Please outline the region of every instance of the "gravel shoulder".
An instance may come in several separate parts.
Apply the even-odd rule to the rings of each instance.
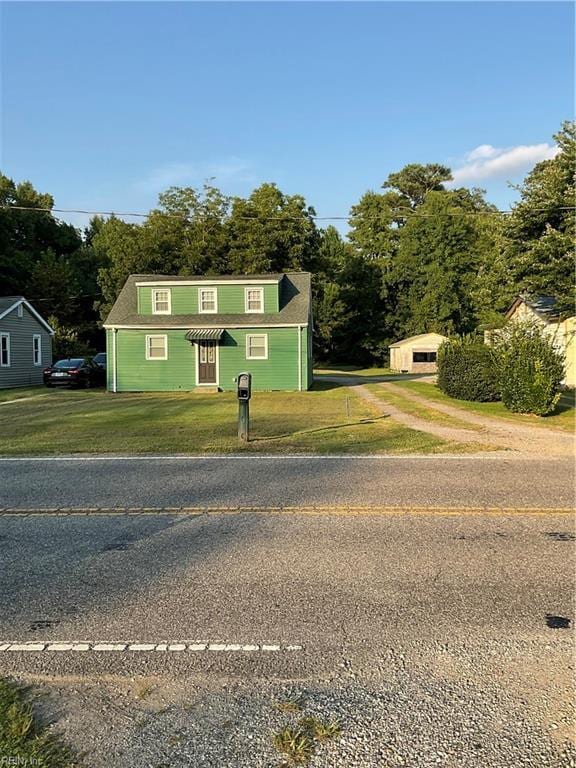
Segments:
[[[516,643],[503,640],[499,643],[440,647],[423,640],[411,647],[385,647],[366,669],[344,655],[337,669],[325,677],[263,682],[211,674],[177,677],[166,675],[80,679],[71,676],[51,679],[41,675],[24,677],[41,695],[41,711],[82,757],[82,764],[95,768],[187,768],[279,768],[282,759],[272,744],[272,736],[285,726],[296,727],[300,716],[314,715],[327,721],[337,719],[341,726],[341,737],[318,748],[309,765],[313,768],[390,768],[398,766],[431,767],[506,768],[513,766],[572,768],[576,760],[576,750],[571,739],[574,717],[570,684],[570,642],[558,639],[545,648],[537,643]],[[302,711],[291,713],[280,711],[278,703],[299,701]]]

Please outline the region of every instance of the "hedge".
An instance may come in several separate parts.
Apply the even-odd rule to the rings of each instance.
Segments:
[[[485,345],[482,339],[476,335],[448,340],[441,345],[438,351],[437,361],[438,365],[438,386],[445,394],[458,399],[473,401],[494,401],[500,399],[495,366],[491,348]]]
[[[497,336],[494,347],[497,378],[502,400],[507,409],[514,412],[527,413],[543,416],[554,411],[560,397],[561,383],[564,376],[564,359],[562,353],[555,348],[553,339],[541,328],[536,324],[515,322],[508,325]]]

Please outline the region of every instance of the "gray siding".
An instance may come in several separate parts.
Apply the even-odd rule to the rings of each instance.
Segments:
[[[50,365],[52,361],[52,341],[51,336],[43,325],[23,306],[23,317],[18,317],[17,308],[0,320],[0,333],[10,333],[10,367],[0,367],[0,388],[34,385],[42,384],[42,372],[44,367]],[[34,366],[33,355],[33,334],[41,334],[42,365]]]

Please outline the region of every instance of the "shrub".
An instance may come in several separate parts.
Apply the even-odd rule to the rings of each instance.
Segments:
[[[455,398],[473,401],[492,401],[500,399],[492,351],[478,336],[468,336],[449,340],[441,345],[438,351],[437,361],[438,365],[438,386],[445,394]]]
[[[553,412],[560,397],[561,382],[564,376],[564,357],[554,346],[553,339],[537,324],[511,322],[496,337],[494,346],[498,385],[503,403],[507,409],[514,412],[529,413],[542,416]]]

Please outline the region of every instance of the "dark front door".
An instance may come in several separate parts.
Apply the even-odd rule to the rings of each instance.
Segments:
[[[199,384],[217,384],[216,363],[216,342],[212,341],[199,341],[199,376],[198,378]]]

